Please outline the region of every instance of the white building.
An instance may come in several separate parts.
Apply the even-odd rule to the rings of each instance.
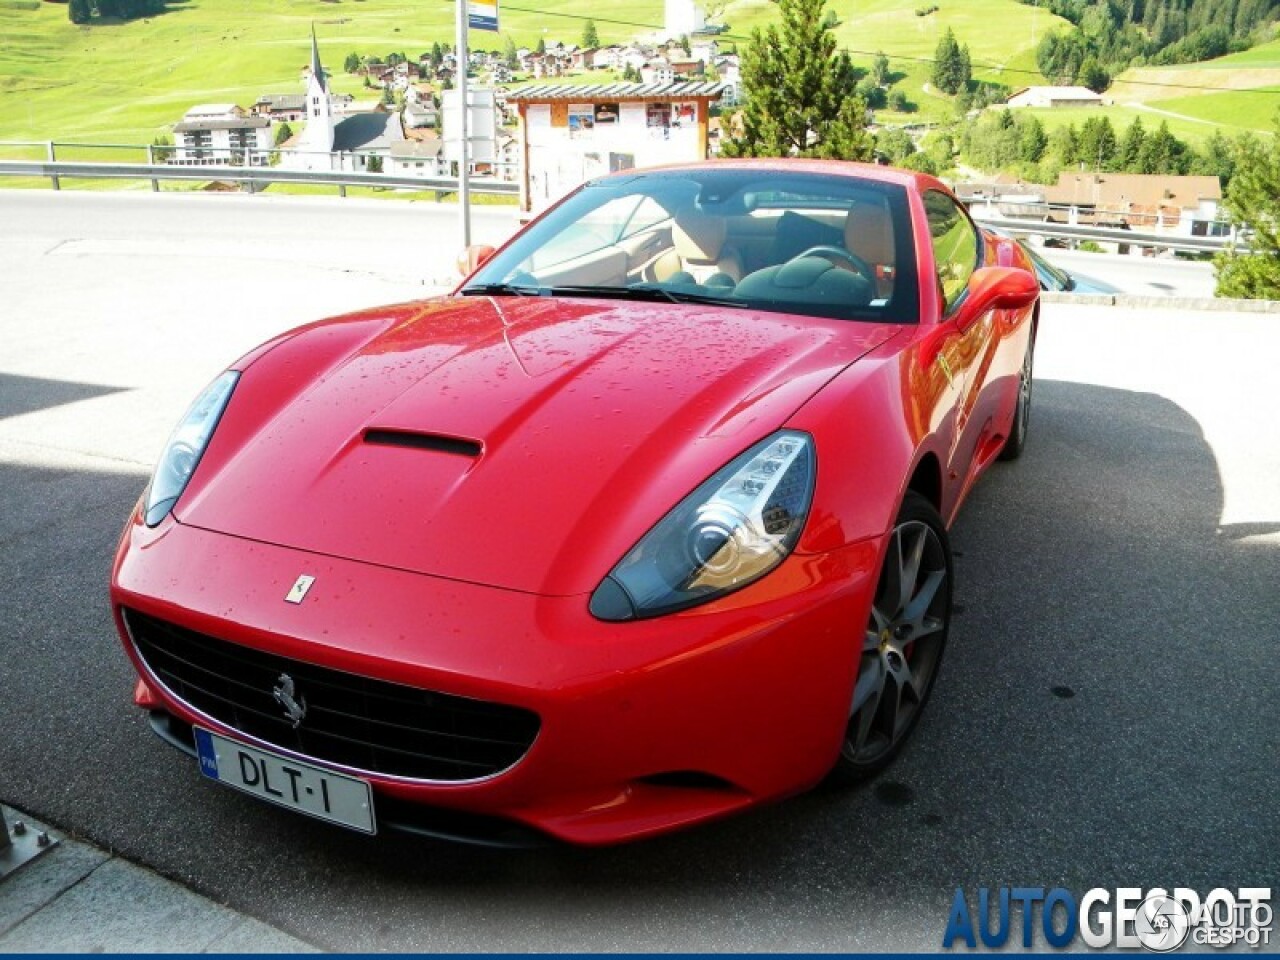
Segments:
[[[334,149],[334,112],[327,78],[320,60],[317,42],[313,28],[312,35],[312,53],[305,97],[305,130],[292,148],[292,153],[281,162],[293,169],[314,170],[319,171],[332,169],[331,155]]]
[[[269,118],[251,115],[235,104],[205,104],[192,107],[173,128],[175,147],[169,163],[189,165],[267,164],[272,146],[271,125]]]
[[[678,37],[695,33],[703,27],[705,22],[703,14],[693,0],[665,0],[664,34],[669,37]]]
[[[1021,89],[1010,96],[1006,104],[1009,108],[1028,107],[1050,108],[1061,107],[1101,106],[1103,102],[1101,95],[1084,87],[1076,86],[1035,86]]]
[[[721,86],[715,83],[677,82],[660,86],[647,83],[624,83],[591,85],[551,84],[535,85],[508,93],[508,101],[518,107],[520,143],[514,154],[521,159],[521,209],[539,211],[587,179],[616,170],[702,160],[708,156],[709,105],[720,98]]]

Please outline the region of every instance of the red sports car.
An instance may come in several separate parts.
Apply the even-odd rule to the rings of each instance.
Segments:
[[[281,335],[243,358],[206,388],[178,426],[125,531],[114,563],[111,597],[122,640],[140,675],[134,697],[162,736],[195,757],[204,775],[293,810],[367,832],[393,828],[508,845],[549,839],[599,845],[662,833],[802,791],[826,778],[865,778],[892,760],[917,721],[939,671],[951,614],[952,564],[947,528],[973,482],[993,460],[1019,456],[1027,434],[1039,287],[1017,245],[984,232],[937,179],[889,168],[799,160],[723,162],[617,174],[587,183],[496,250],[470,250],[479,267],[452,296],[342,316]]]

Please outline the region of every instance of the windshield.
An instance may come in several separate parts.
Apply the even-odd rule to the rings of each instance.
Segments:
[[[461,292],[472,295],[594,296],[672,302],[691,302],[840,319],[907,323],[917,321],[918,289],[905,188],[857,177],[709,167],[705,170],[630,174],[592,182],[533,224],[508,247],[483,266]]]

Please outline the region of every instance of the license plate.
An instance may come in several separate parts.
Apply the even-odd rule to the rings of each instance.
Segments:
[[[376,833],[371,790],[367,782],[242,744],[195,726],[194,735],[201,771],[206,777],[286,808],[370,834]]]

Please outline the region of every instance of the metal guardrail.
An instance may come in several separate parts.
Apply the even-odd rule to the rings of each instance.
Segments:
[[[225,181],[260,187],[275,183],[332,185],[344,196],[347,187],[375,187],[452,193],[458,190],[458,179],[438,177],[429,178],[378,173],[360,173],[341,171],[306,171],[267,166],[140,164],[85,162],[0,160],[0,176],[23,176],[49,179],[54,189],[60,189],[62,178],[150,180],[154,191],[162,180],[189,181]],[[474,175],[468,179],[472,192],[515,197],[519,192],[519,184]]]
[[[1089,240],[1191,252],[1220,252],[1229,249],[1248,252],[1248,245],[1238,238],[1224,237],[1201,237],[1176,234],[1136,231],[1125,229],[1067,224],[1036,220],[984,215],[986,211],[976,205],[970,208],[970,212],[976,220],[1014,236],[1032,236],[1071,240]]]

